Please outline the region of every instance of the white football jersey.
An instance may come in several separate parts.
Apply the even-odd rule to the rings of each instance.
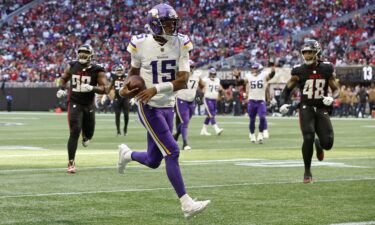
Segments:
[[[261,73],[256,76],[251,73],[247,73],[245,76],[245,78],[248,82],[248,100],[261,100],[265,101],[266,95],[267,80],[268,72],[264,71],[261,72]]]
[[[140,76],[144,79],[147,88],[153,87],[156,84],[166,82],[170,82],[176,79],[178,71],[183,71],[190,72],[189,61],[189,51],[193,49],[193,46],[188,36],[180,34],[172,38],[166,44],[162,46],[157,42],[156,42],[151,34],[140,34],[142,35],[133,36],[126,50],[131,54],[131,65],[136,68],[140,68]],[[167,93],[156,94],[147,104],[154,107],[173,107],[175,103],[175,92]]]
[[[195,71],[194,71],[189,78],[187,85],[187,89],[183,89],[178,91],[177,93],[177,97],[180,99],[185,100],[183,101],[193,102],[195,98],[198,86],[199,86],[200,75],[201,74]]]
[[[216,100],[217,99],[219,95],[220,85],[220,80],[219,78],[215,78],[212,80],[208,77],[207,77],[203,79],[203,81],[205,86],[204,95],[205,98],[214,99]]]

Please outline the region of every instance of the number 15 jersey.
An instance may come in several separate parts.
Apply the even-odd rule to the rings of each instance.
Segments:
[[[319,62],[318,66],[312,67],[305,64],[295,66],[292,70],[291,73],[292,76],[298,76],[299,80],[298,81],[298,86],[300,90],[301,94],[301,103],[309,106],[313,106],[321,108],[326,107],[323,103],[323,96],[327,96],[328,92],[328,81],[334,77],[334,68],[332,64],[328,62]]]
[[[150,88],[157,84],[165,82],[170,82],[176,79],[178,71],[183,71],[190,72],[189,61],[189,51],[193,49],[193,46],[188,36],[180,34],[172,38],[162,46],[156,41],[151,34],[140,34],[142,35],[133,36],[126,50],[131,54],[131,65],[136,68],[140,68],[140,75],[145,81],[146,87]],[[175,103],[175,93],[170,93],[156,94],[147,104],[151,106],[159,108],[166,107],[173,107]]]

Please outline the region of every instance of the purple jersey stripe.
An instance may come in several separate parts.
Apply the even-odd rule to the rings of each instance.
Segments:
[[[135,49],[136,47],[136,45],[134,43],[130,42],[130,46],[131,44]]]
[[[188,41],[184,43],[184,46],[192,42],[189,40]]]

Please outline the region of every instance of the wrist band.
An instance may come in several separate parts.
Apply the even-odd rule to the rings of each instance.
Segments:
[[[157,93],[168,93],[173,92],[173,84],[170,82],[166,82],[164,83],[157,84],[154,86],[156,89]]]

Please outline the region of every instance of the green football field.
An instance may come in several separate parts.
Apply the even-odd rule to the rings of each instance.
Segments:
[[[303,166],[301,152],[302,139],[296,118],[268,118],[270,137],[262,145],[250,143],[248,137],[248,119],[244,117],[217,117],[218,124],[225,129],[222,136],[199,137],[203,117],[194,117],[190,125],[189,134],[192,151],[181,151],[180,162],[185,183],[189,194],[194,198],[211,200],[209,207],[201,214],[188,220],[183,217],[179,202],[166,176],[164,164],[156,170],[147,168],[135,162],[130,163],[124,174],[118,174],[116,166],[118,158],[117,146],[121,143],[125,143],[134,150],[144,151],[146,147],[146,131],[132,114],[127,137],[115,137],[114,114],[98,114],[94,138],[87,149],[79,145],[76,158],[77,174],[70,175],[66,173],[68,128],[66,114],[42,113],[0,113],[0,224],[38,225],[45,224],[130,225],[160,225],[195,224],[224,225],[273,224],[277,225],[308,224],[375,224],[375,120],[333,119],[335,142],[333,150],[327,152],[324,162],[318,162],[314,154],[312,170],[314,179],[314,184],[302,184]],[[209,131],[213,133],[211,126]]]

